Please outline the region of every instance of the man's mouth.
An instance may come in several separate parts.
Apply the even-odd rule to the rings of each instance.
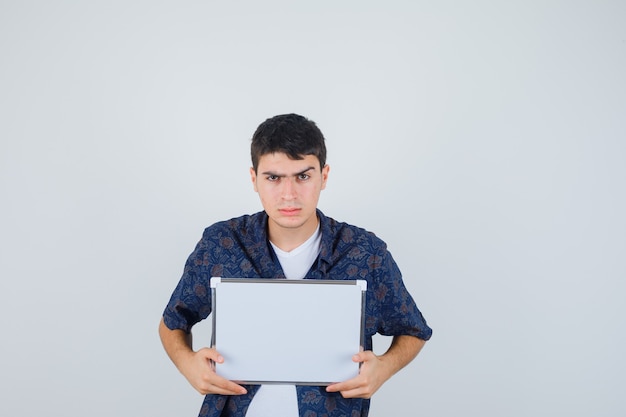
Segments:
[[[285,208],[279,209],[279,212],[283,215],[287,216],[291,216],[295,215],[299,213],[301,209],[300,208],[296,208],[288,207],[289,208]]]

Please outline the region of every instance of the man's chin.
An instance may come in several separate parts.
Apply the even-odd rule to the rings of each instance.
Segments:
[[[300,218],[296,217],[289,217],[285,218],[284,217],[277,219],[274,221],[279,227],[291,229],[295,229],[299,228],[303,226],[305,222]]]

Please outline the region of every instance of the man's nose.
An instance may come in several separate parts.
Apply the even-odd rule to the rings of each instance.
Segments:
[[[293,178],[284,178],[284,180],[282,183],[282,197],[285,199],[292,199],[295,197],[296,193],[296,188],[295,179]]]

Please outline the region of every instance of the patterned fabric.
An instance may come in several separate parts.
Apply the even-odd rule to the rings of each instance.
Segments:
[[[363,279],[367,281],[365,317],[365,350],[372,350],[372,336],[377,333],[388,336],[409,335],[428,341],[432,332],[403,283],[400,271],[383,241],[370,232],[329,218],[318,210],[322,238],[320,255],[307,274],[305,279],[335,279],[340,280]],[[186,262],[184,272],[164,312],[164,322],[169,329],[179,329],[189,332],[194,324],[204,319],[211,313],[210,278],[214,276],[252,278],[286,278],[268,240],[267,231],[268,217],[264,211],[214,224],[205,230],[202,238]],[[325,387],[296,386],[300,417],[368,416],[369,399],[344,399],[340,393],[326,393]],[[243,417],[259,386],[244,386],[248,391],[247,395],[237,396],[206,395],[199,416]]]

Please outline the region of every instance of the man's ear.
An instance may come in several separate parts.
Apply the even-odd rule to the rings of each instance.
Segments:
[[[330,167],[328,164],[324,166],[321,171],[322,177],[322,185],[321,190],[325,189],[330,169]]]
[[[250,170],[251,182],[252,180],[254,191],[257,192],[258,192],[256,181],[257,175],[256,177],[256,173],[253,167],[251,167]]]

